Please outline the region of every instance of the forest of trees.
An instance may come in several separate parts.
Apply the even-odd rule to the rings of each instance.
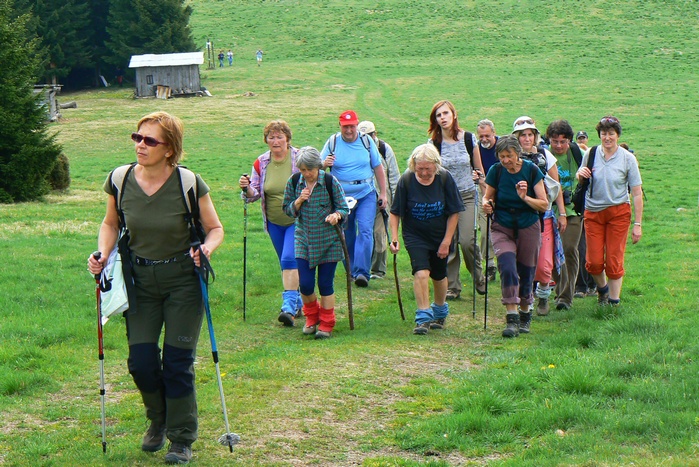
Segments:
[[[119,68],[126,73],[130,57],[136,54],[189,52],[197,50],[188,24],[193,9],[182,0],[66,0],[14,0],[14,11],[17,16],[28,15],[27,31],[31,37],[37,37],[39,41],[37,48],[41,61],[37,83],[58,83],[72,89],[99,85],[99,74],[111,82]]]

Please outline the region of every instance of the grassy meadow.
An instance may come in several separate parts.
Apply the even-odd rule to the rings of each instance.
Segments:
[[[127,346],[122,318],[114,318],[104,326],[106,383],[107,455],[102,455],[94,281],[84,268],[88,254],[93,251],[106,197],[101,188],[109,169],[135,159],[129,135],[142,114],[163,109],[185,120],[185,164],[207,180],[227,237],[212,259],[218,277],[209,291],[231,430],[243,438],[232,454],[216,440],[225,431],[207,330],[202,329],[196,366],[200,424],[192,465],[533,466],[699,466],[699,330],[695,313],[699,302],[697,147],[699,21],[696,1],[605,2],[564,0],[553,4],[523,0],[440,2],[392,0],[354,4],[333,0],[295,1],[190,0],[194,12],[191,25],[197,43],[235,52],[234,66],[202,71],[202,81],[214,97],[169,100],[133,99],[133,89],[113,87],[59,96],[79,104],[53,126],[71,164],[72,187],[66,193],[52,193],[40,202],[0,206],[0,466],[161,465],[164,455],[140,452],[141,436],[147,427],[140,399],[126,367]],[[567,118],[576,130],[587,130],[596,145],[595,124],[603,115],[616,114],[623,126],[622,138],[637,152],[647,196],[640,244],[628,246],[621,307],[597,310],[595,298],[576,299],[571,310],[533,319],[532,333],[509,341],[500,337],[504,315],[498,284],[491,284],[487,330],[483,329],[483,298],[479,296],[476,319],[472,318],[471,281],[462,266],[463,298],[452,303],[446,330],[413,337],[414,298],[407,253],[397,257],[407,321],[401,322],[392,275],[353,292],[356,330],[349,331],[344,271],[339,267],[336,279],[338,325],[331,340],[317,342],[277,323],[281,281],[275,254],[263,230],[258,203],[248,210],[247,320],[243,322],[243,209],[236,180],[266,148],[261,131],[270,119],[283,118],[292,126],[294,146],[320,146],[336,130],[338,113],[349,108],[375,123],[381,137],[394,146],[401,169],[413,148],[425,141],[431,105],[442,98],[454,101],[462,127],[474,131],[478,119],[490,118],[503,135],[519,115],[533,116],[542,132],[553,119]],[[259,68],[253,53],[260,47],[266,54]]]

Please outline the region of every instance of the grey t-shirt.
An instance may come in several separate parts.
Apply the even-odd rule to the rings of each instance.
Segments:
[[[175,170],[159,190],[151,196],[146,195],[136,180],[135,175],[132,170],[126,181],[123,191],[122,207],[130,237],[130,247],[133,253],[141,257],[154,260],[168,259],[183,254],[189,250],[190,241],[188,224],[185,220],[186,211],[181,186]],[[200,198],[209,192],[209,188],[203,180],[197,174],[197,194]],[[114,196],[109,176],[103,187],[105,192]]]
[[[595,213],[610,207],[630,202],[628,187],[636,187],[642,184],[641,176],[635,156],[620,146],[610,159],[606,160],[602,148],[597,147],[593,168],[592,189],[588,188],[586,196],[585,209]],[[583,157],[581,167],[586,166],[590,150],[587,150]]]
[[[473,169],[470,163],[470,157],[468,153],[464,142],[460,140],[455,143],[447,143],[442,140],[441,147],[441,160],[442,166],[450,172],[456,183],[459,192],[469,192],[475,190],[475,185],[472,174]],[[472,136],[474,148],[478,142]]]

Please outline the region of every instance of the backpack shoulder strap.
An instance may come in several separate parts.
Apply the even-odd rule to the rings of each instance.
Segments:
[[[195,219],[198,219],[198,203],[197,190],[196,175],[184,166],[177,166],[178,174],[180,181],[182,193],[186,208],[188,213],[192,213]]]
[[[579,168],[582,162],[582,152],[579,146],[576,142],[571,141],[570,144],[571,151],[573,155],[573,157],[578,167]]]
[[[383,140],[379,140],[378,148],[379,152],[383,158],[385,161],[386,159],[386,144]]]
[[[474,167],[473,155],[474,151],[473,138],[473,134],[467,131],[464,131],[464,143],[466,148],[469,155],[472,170],[475,166]]]
[[[325,175],[325,185],[330,199],[331,207],[331,212],[335,212],[335,206],[333,192],[333,178],[334,178],[332,174],[326,172]]]
[[[295,191],[300,179],[301,175],[301,173],[299,172],[297,172],[293,174],[291,178],[292,182],[292,187],[294,190]]]
[[[135,162],[133,163],[121,166],[113,170],[110,176],[110,180],[115,197],[117,211],[120,219],[121,227],[125,226],[125,220],[123,211],[121,207],[124,193],[124,188],[128,177],[136,164]]]

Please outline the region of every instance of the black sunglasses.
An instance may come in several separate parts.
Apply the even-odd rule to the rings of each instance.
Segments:
[[[157,147],[159,144],[168,145],[168,143],[159,141],[152,137],[146,136],[136,133],[132,133],[131,138],[135,143],[139,143],[144,142],[146,146],[151,147]]]

